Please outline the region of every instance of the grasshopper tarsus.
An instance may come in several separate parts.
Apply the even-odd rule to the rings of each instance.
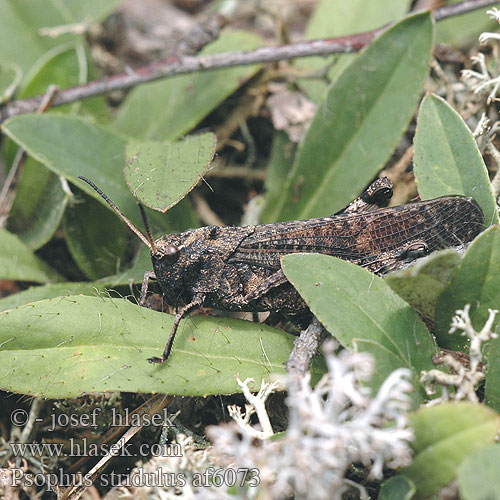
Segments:
[[[156,364],[161,364],[165,362],[166,360],[166,358],[162,357],[149,357],[151,358],[147,358],[147,360],[149,363]]]

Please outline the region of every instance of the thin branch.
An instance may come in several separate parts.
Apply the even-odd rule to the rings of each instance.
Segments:
[[[434,17],[436,21],[439,21],[447,18],[456,16],[464,14],[474,10],[487,7],[495,4],[499,2],[484,0],[467,0],[460,3],[447,5],[434,10]]]
[[[185,56],[173,55],[168,58],[137,69],[133,71],[119,74],[60,91],[54,99],[53,106],[58,106],[118,90],[128,89],[140,84],[180,74],[212,70],[229,67],[279,61],[312,56],[324,56],[336,53],[351,53],[356,52],[370,43],[386,26],[368,32],[335,38],[306,41],[275,47],[264,47],[256,50],[243,52],[239,51],[200,56]],[[463,2],[434,9],[435,20],[440,20],[465,13],[497,3],[493,0],[470,0]],[[13,101],[0,108],[0,123],[13,116],[21,114],[34,112],[39,106],[42,97],[38,96],[30,99]]]
[[[371,32],[334,39],[317,40],[275,47],[265,47],[252,51],[243,52],[239,51],[200,56],[182,56],[173,55],[166,59],[137,69],[128,73],[123,73],[62,90],[58,94],[52,105],[61,105],[119,90],[127,89],[140,84],[176,75],[265,62],[269,62],[316,55],[326,55],[339,52],[348,53],[357,51],[369,43],[381,29],[377,29]],[[40,97],[38,96],[30,99],[14,101],[6,105],[0,112],[0,122],[15,115],[32,112],[36,107]]]

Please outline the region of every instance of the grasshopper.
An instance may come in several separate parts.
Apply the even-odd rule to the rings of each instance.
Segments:
[[[392,194],[392,183],[386,178],[378,179],[367,188],[361,196],[341,211],[326,217],[241,227],[226,227],[210,226],[189,230],[179,234],[168,234],[154,240],[148,227],[143,208],[139,205],[145,224],[147,237],[142,234],[98,187],[87,179],[80,177],[101,195],[129,227],[151,250],[153,270],[145,272],[139,304],[144,306],[149,279],[156,279],[169,305],[175,306],[177,311],[169,338],[162,356],[147,359],[152,363],[164,363],[169,357],[180,321],[190,312],[201,307],[232,311],[266,311],[295,314],[309,310],[299,294],[288,281],[281,268],[281,257],[294,253],[319,253],[338,257],[363,267],[378,275],[407,266],[411,262],[439,249],[464,247],[483,229],[484,217],[479,205],[471,198],[463,196],[450,196],[386,208]]]

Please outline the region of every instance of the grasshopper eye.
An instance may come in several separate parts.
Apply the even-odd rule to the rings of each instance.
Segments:
[[[170,245],[166,248],[165,252],[164,257],[167,264],[172,265],[176,263],[179,257],[180,252],[178,247],[174,245]]]
[[[361,198],[365,203],[372,205],[376,205],[379,207],[383,207],[387,206],[389,202],[393,195],[393,184],[388,178],[384,177],[375,181],[362,193]]]
[[[374,192],[371,197],[372,199],[372,203],[378,204],[382,205],[380,204],[387,202],[391,199],[393,195],[393,191],[392,188],[386,187],[381,187]]]
[[[426,243],[419,241],[421,242],[416,242],[409,245],[404,251],[402,255],[403,259],[415,259],[423,257],[429,253],[429,249]]]

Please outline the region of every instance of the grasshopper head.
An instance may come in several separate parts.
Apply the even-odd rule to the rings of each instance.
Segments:
[[[187,303],[191,302],[194,292],[200,288],[206,288],[206,284],[210,277],[200,280],[203,264],[207,262],[206,258],[211,249],[207,240],[213,240],[216,236],[217,228],[213,227],[202,228],[188,231],[180,234],[165,235],[155,241],[151,234],[143,207],[139,204],[145,225],[147,237],[136,228],[132,223],[118,208],[92,181],[80,176],[79,178],[92,187],[110,206],[151,251],[153,265],[156,277],[169,304],[176,306],[180,303]]]
[[[155,274],[165,296],[169,304],[174,306],[182,302],[186,303],[190,301],[189,287],[186,286],[189,281],[189,277],[194,271],[193,267],[195,263],[192,261],[193,255],[187,255],[186,248],[184,242],[186,239],[186,233],[178,234],[165,235],[155,241],[154,245],[156,251],[152,253],[152,261]]]

